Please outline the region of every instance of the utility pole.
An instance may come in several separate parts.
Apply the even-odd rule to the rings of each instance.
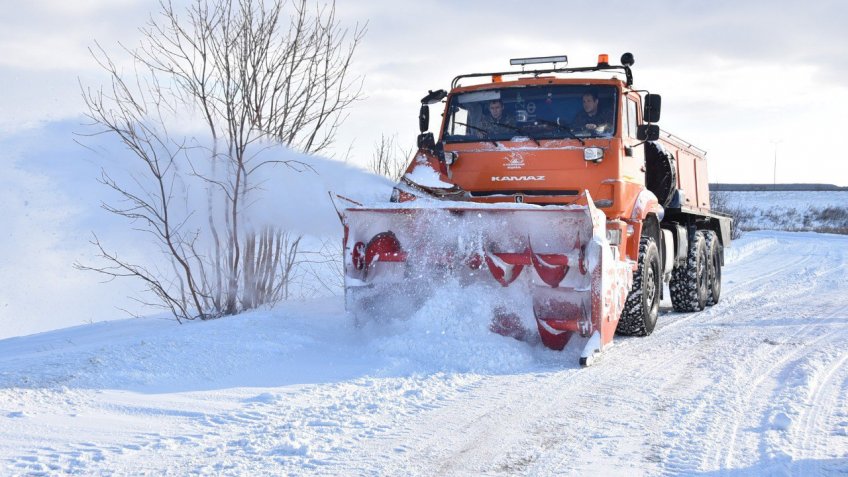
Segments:
[[[774,150],[773,171],[773,189],[776,190],[776,178],[777,160],[778,144],[783,141],[780,139],[774,139],[770,141],[774,146]]]

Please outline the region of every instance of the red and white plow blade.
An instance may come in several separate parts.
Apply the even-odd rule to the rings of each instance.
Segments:
[[[381,207],[355,207],[344,210],[345,242],[345,284],[347,309],[360,319],[375,315],[403,315],[413,312],[426,297],[449,277],[461,286],[483,281],[496,282],[502,287],[522,286],[528,291],[526,300],[532,307],[542,342],[552,349],[562,349],[574,333],[589,339],[580,361],[587,365],[612,339],[632,278],[631,264],[618,256],[606,239],[606,218],[588,198],[588,206],[538,206],[522,204],[479,204],[456,202],[413,202]],[[511,316],[510,310],[491,310],[495,317],[491,329],[507,336],[524,337],[523,330],[512,329],[521,321]]]

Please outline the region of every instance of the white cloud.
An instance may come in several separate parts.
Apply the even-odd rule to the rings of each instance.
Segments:
[[[69,2],[49,0],[18,3],[14,8],[4,9],[0,22],[0,66],[27,71],[32,70],[42,72],[61,70],[81,71],[96,69],[88,53],[88,48],[97,39],[112,41],[133,41],[138,35],[137,31],[147,17],[150,4],[141,0],[92,0]]]

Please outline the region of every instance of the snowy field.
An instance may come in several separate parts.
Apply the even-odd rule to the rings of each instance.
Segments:
[[[848,191],[726,191],[729,201],[734,205],[741,208],[793,208],[802,210],[812,207],[848,207]]]
[[[722,302],[701,313],[676,314],[665,301],[656,332],[648,338],[621,338],[592,368],[578,369],[576,347],[553,353],[535,341],[521,342],[489,333],[484,314],[458,292],[448,290],[411,317],[382,326],[352,327],[338,298],[289,303],[274,310],[212,321],[183,324],[155,317],[93,324],[0,340],[0,475],[193,475],[800,475],[846,475],[848,464],[848,237],[813,233],[749,232],[729,250]]]
[[[724,192],[713,192],[713,198],[717,193],[726,203],[742,230],[822,231],[827,232],[848,233],[848,191],[728,191]]]

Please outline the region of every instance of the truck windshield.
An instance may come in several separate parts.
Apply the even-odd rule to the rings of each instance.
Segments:
[[[543,85],[480,90],[452,95],[446,110],[448,116],[443,137],[444,142],[464,142],[509,140],[515,137],[529,137],[535,139],[550,139],[600,137],[611,137],[615,132],[616,119],[617,89],[612,86],[561,85]]]

